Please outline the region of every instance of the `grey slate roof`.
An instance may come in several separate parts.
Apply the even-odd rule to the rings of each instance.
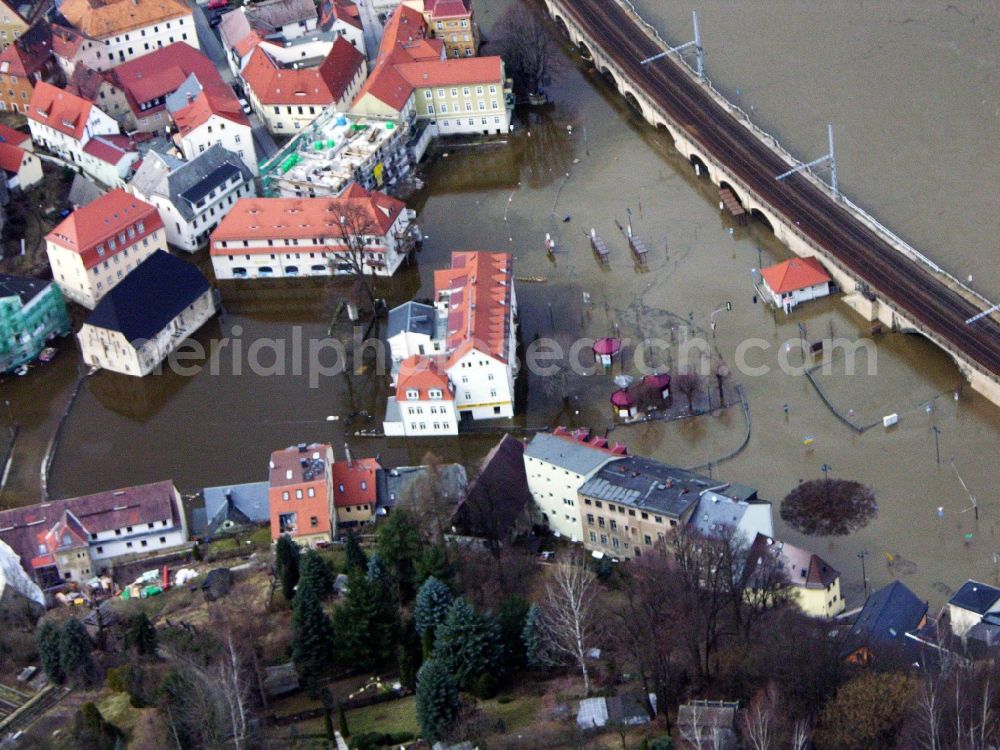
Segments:
[[[217,143],[190,161],[186,162],[168,154],[150,150],[130,184],[142,195],[148,198],[156,194],[171,202],[185,220],[191,221],[196,214],[194,203],[214,187],[238,173],[243,183],[252,179],[252,175],[239,156]]]
[[[852,653],[864,645],[874,652],[882,649],[906,645],[905,634],[917,628],[927,612],[928,606],[900,581],[895,581],[870,595],[846,639],[844,649],[845,655]]]
[[[252,20],[251,23],[259,24],[267,29],[276,30],[287,24],[312,19],[317,19],[317,11],[316,6],[312,0],[266,0],[246,8]]]
[[[745,501],[736,501],[715,492],[706,492],[701,498],[689,522],[702,536],[711,536],[720,531],[721,527],[729,527],[734,528],[738,526],[749,506]]]
[[[579,493],[588,497],[664,514],[673,518],[680,518],[698,501],[701,492],[719,486],[720,482],[643,457],[631,456],[607,464],[581,486]]]
[[[414,491],[420,487],[420,483],[428,476],[428,466],[403,466],[386,471],[386,493],[380,500],[380,508],[391,508]],[[468,485],[468,479],[465,467],[460,464],[440,464],[438,468],[438,489],[442,498],[456,504],[465,496]]]
[[[165,105],[168,111],[172,114],[177,111],[184,108],[190,104],[191,100],[197,97],[203,89],[201,84],[193,72],[187,78],[175,91],[167,96],[165,100]]]
[[[949,604],[962,608],[980,615],[986,614],[997,602],[1000,597],[1000,589],[974,580],[968,580],[962,586],[949,600]]]
[[[425,304],[409,301],[390,310],[387,331],[387,338],[391,338],[402,332],[418,333],[433,337],[436,313],[435,307]]]
[[[547,433],[537,433],[525,448],[524,455],[556,466],[580,475],[585,476],[609,461],[619,457],[574,439],[561,437]]]
[[[77,208],[85,206],[102,196],[105,192],[92,181],[81,174],[76,174],[73,179],[68,198],[68,202],[72,205]]]
[[[122,333],[128,342],[137,343],[151,339],[157,335],[186,308],[193,303],[210,288],[209,282],[196,266],[162,250],[158,250],[143,261],[105,295],[87,319],[85,324]]]
[[[52,282],[29,277],[0,274],[0,298],[9,297],[16,295],[20,297],[22,304],[26,305],[39,294],[46,290]]]
[[[205,488],[203,492],[206,520],[206,532],[211,535],[227,520],[240,524],[254,524],[270,522],[270,507],[268,494],[269,481]]]

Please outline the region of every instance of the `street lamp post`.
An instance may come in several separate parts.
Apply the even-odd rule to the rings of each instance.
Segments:
[[[866,601],[868,597],[868,582],[866,572],[866,565],[865,561],[868,553],[867,550],[863,550],[855,555],[861,560],[863,581],[863,585]]]
[[[936,456],[936,460],[937,464],[940,464],[939,436],[941,432],[939,428],[936,425],[932,426],[932,431],[934,435]]]

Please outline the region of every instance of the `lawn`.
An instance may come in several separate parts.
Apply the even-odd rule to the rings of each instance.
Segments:
[[[479,702],[478,706],[481,711],[488,715],[502,720],[508,732],[531,724],[535,719],[540,706],[540,697],[529,695],[520,695],[501,699],[493,699]]]
[[[419,726],[417,722],[415,696],[409,696],[404,698],[348,711],[346,715],[349,729],[355,735],[370,732],[391,733],[409,733],[415,736],[419,735]]]

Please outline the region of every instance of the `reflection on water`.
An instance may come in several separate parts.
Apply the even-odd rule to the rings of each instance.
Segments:
[[[758,336],[777,349],[805,325],[811,339],[833,330],[839,337],[867,336],[867,325],[836,300],[819,300],[787,316],[754,304],[750,270],[789,256],[759,224],[742,229],[718,211],[718,194],[671,149],[669,137],[646,128],[589,69],[570,61],[553,88],[554,106],[522,114],[522,125],[505,146],[439,149],[424,169],[428,186],[412,199],[427,238],[415,264],[379,286],[391,305],[433,294],[433,274],[456,249],[504,250],[515,255],[521,338],[526,344],[538,336],[605,336],[617,330],[630,337],[653,336],[676,340],[688,327],[710,341],[712,357],[732,363],[739,342]],[[750,404],[752,431],[748,448],[722,465],[714,463],[742,443],[746,428],[739,408],[678,422],[614,425],[608,400],[617,370],[580,377],[569,401],[532,376],[519,385],[526,412],[497,426],[586,425],[628,444],[630,449],[683,467],[712,463],[713,475],[759,487],[761,496],[775,501],[776,531],[791,542],[809,546],[844,572],[844,591],[855,605],[861,590],[857,553],[866,548],[872,558],[912,562],[900,567],[869,565],[869,576],[876,587],[898,575],[934,604],[969,575],[992,580],[994,551],[1000,550],[1000,505],[991,497],[1000,477],[996,454],[1000,412],[973,394],[938,397],[930,413],[919,407],[929,396],[953,388],[961,379],[945,355],[916,338],[891,334],[877,339],[880,372],[875,379],[823,379],[837,405],[869,415],[900,413],[899,426],[856,434],[829,412],[808,380],[775,370],[766,376],[740,379]],[[499,434],[473,434],[451,439],[415,440],[358,438],[354,431],[379,427],[388,383],[364,363],[311,389],[308,374],[163,376],[138,382],[103,373],[88,380],[66,424],[50,483],[55,497],[172,477],[183,489],[263,478],[271,450],[303,441],[330,441],[339,453],[348,441],[356,455],[379,455],[387,465],[418,464],[429,450],[474,469]],[[351,338],[350,322],[332,318],[350,286],[341,281],[277,280],[257,285],[223,284],[224,315],[196,337],[204,346],[240,327],[245,343],[260,338],[288,339],[297,325],[305,337]],[[868,483],[877,491],[881,514],[867,529],[844,539],[808,539],[782,526],[776,503],[802,479],[817,477],[824,462],[838,476]],[[0,384],[0,398],[12,393],[25,430],[25,461],[16,463],[4,499],[29,502],[37,483],[37,464],[73,381],[72,351],[48,375]],[[647,272],[638,274],[618,226],[628,222],[630,208],[634,229],[651,246]],[[948,462],[953,454],[969,488],[981,498],[979,522],[963,510],[969,503]],[[610,263],[601,267],[586,238],[592,226],[609,242]],[[939,428],[943,464],[934,462],[934,425]],[[715,336],[710,329],[711,314],[728,301],[733,310],[717,315]],[[542,248],[546,232],[557,241],[552,257]]]

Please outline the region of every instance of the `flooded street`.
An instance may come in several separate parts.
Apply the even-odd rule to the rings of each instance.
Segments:
[[[513,252],[522,339],[612,335],[677,341],[700,336],[711,348],[706,360],[735,368],[741,342],[762,340],[746,364],[769,366],[768,375],[732,374],[750,404],[750,442],[733,459],[718,461],[742,446],[748,427],[739,405],[697,419],[613,426],[610,404],[614,372],[575,378],[560,390],[529,376],[525,411],[512,422],[518,426],[587,425],[642,454],[748,484],[774,503],[777,536],[811,548],[841,570],[849,606],[861,604],[861,552],[874,588],[898,576],[936,607],[969,576],[993,582],[1000,545],[999,410],[965,388],[949,358],[919,337],[891,333],[875,338],[876,374],[860,356],[853,376],[837,364],[815,379],[835,407],[869,430],[858,434],[832,413],[808,378],[781,371],[785,343],[805,327],[807,339],[868,337],[868,325],[835,298],[808,303],[788,317],[753,302],[751,270],[789,256],[762,225],[739,226],[719,212],[717,189],[695,175],[665,137],[650,130],[594,72],[568,56],[552,89],[554,106],[521,115],[521,126],[507,144],[439,150],[427,165],[427,187],[410,202],[427,237],[417,263],[379,286],[391,305],[432,294],[434,269],[444,266],[455,248]],[[894,26],[886,16],[916,14],[912,4],[845,4],[834,16],[809,3],[744,4],[708,3],[702,17],[710,75],[727,92],[739,87],[761,123],[806,160],[821,154],[827,119],[837,126],[839,164],[844,191],[927,255],[962,276],[974,273],[974,288],[1000,299],[1000,265],[997,261],[997,58],[996,13],[974,23],[928,8],[920,21]],[[219,376],[166,374],[141,381],[103,372],[86,380],[64,426],[48,486],[54,498],[171,477],[184,490],[264,478],[270,451],[301,441],[330,440],[339,456],[346,439],[357,455],[379,455],[387,465],[418,463],[428,450],[472,467],[498,439],[507,422],[496,422],[497,433],[418,441],[354,437],[354,430],[380,428],[387,381],[372,371],[326,379],[311,389],[307,373],[264,376],[223,368]],[[299,325],[304,339],[325,336],[344,285],[274,281],[257,286],[223,285],[225,313],[198,333],[204,346],[224,337],[289,339]],[[10,418],[22,425],[2,500],[6,506],[38,500],[38,465],[73,388],[78,354],[70,340],[52,364],[0,384],[0,399],[12,401]],[[781,498],[801,480],[818,477],[826,463],[835,477],[855,479],[876,488],[880,514],[869,527],[847,538],[811,540],[787,529],[777,516]],[[658,0],[643,0],[642,11],[682,30],[664,34],[674,44],[686,39],[690,10]],[[619,227],[630,220],[650,249],[647,269],[636,269]],[[592,253],[586,235],[593,226],[608,242],[611,262],[602,268]],[[489,5],[480,21],[487,27],[503,4]],[[558,245],[551,258],[542,248],[547,231]],[[885,430],[880,419],[898,412],[900,425]],[[978,500],[978,521],[959,476]],[[941,463],[937,464],[933,427],[938,426]],[[346,320],[334,326],[337,336],[350,334]],[[627,347],[625,373],[637,374]],[[658,364],[677,364],[673,348]],[[866,14],[882,18],[874,27],[862,22]],[[802,360],[797,350],[786,357],[793,366]],[[577,396],[564,405],[562,390]]]

